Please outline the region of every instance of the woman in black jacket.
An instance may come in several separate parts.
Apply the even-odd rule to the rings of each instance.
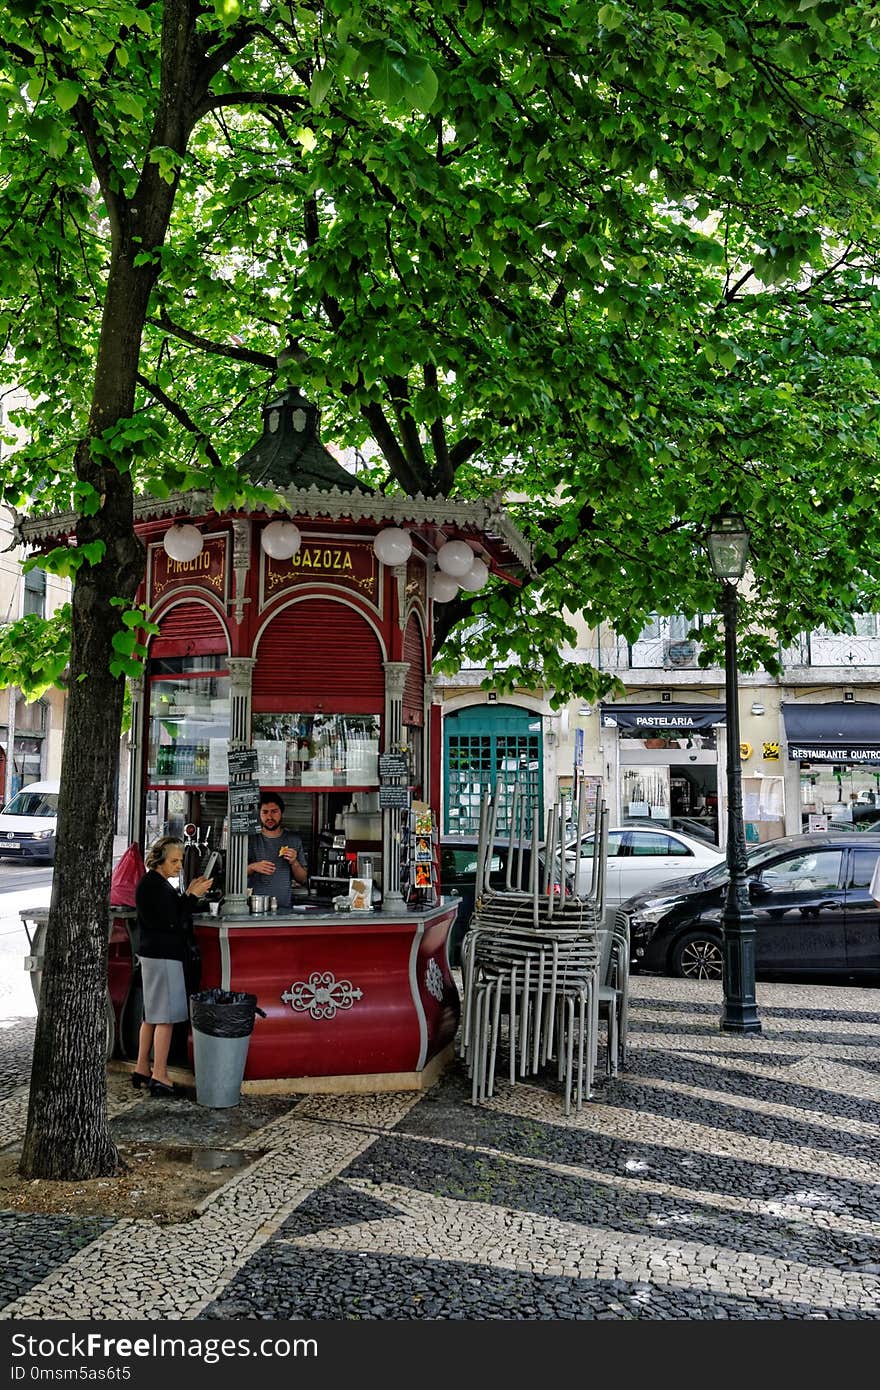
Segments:
[[[140,1027],[138,1059],[131,1083],[136,1089],[146,1084],[153,1096],[170,1096],[175,1092],[167,1070],[168,1057],[174,1023],[188,1019],[188,1007],[183,964],[187,934],[192,928],[192,902],[208,891],[213,879],[196,877],[183,895],[167,881],[180,875],[183,862],[183,843],[174,837],[166,836],[156,841],[148,852],[145,862],[148,871],[136,886],[138,949],[143,985],[144,1021]],[[152,1075],[149,1069],[152,1050]]]

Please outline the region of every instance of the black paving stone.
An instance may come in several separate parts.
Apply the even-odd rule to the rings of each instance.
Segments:
[[[829,1126],[824,1127],[756,1110],[742,1108],[690,1095],[647,1086],[642,1087],[625,1080],[618,1080],[613,1086],[613,1103],[616,1108],[715,1128],[762,1139],[827,1151],[874,1163],[879,1155],[877,1137],[860,1137]]]
[[[399,1213],[392,1204],[355,1190],[344,1183],[335,1181],[305,1199],[285,1221],[279,1229],[288,1238],[303,1236],[320,1232],[329,1228],[385,1220],[396,1217]]]
[[[32,1018],[0,1020],[0,1100],[6,1099],[15,1091],[29,1083],[36,1021]]]
[[[873,1123],[877,1123],[877,1106],[875,1101],[812,1087],[800,1079],[780,1081],[756,1076],[741,1068],[742,1055],[705,1057],[699,1061],[657,1049],[639,1051],[637,1045],[628,1052],[626,1070],[628,1077],[649,1076],[680,1082],[687,1086],[726,1091],[742,1096],[832,1115],[840,1115]],[[761,1058],[771,1065],[779,1066],[779,1058],[773,1059]],[[786,1057],[786,1063],[795,1063],[798,1059]],[[854,1065],[848,1060],[841,1065]]]
[[[201,1313],[200,1320],[226,1319],[345,1320],[423,1320],[427,1319],[512,1320],[802,1319],[847,1316],[846,1310],[819,1309],[807,1303],[787,1304],[778,1301],[652,1285],[644,1281],[574,1279],[529,1274],[463,1261],[427,1261],[392,1256],[303,1250],[276,1238],[249,1261],[218,1298]],[[880,1318],[880,1313],[858,1312],[860,1318]]]
[[[449,1073],[431,1094],[431,1103],[416,1106],[396,1127],[397,1132],[449,1139],[462,1144],[478,1145],[553,1163],[583,1166],[604,1171],[618,1178],[628,1175],[627,1163],[640,1164],[634,1175],[676,1186],[696,1187],[708,1192],[732,1193],[773,1201],[798,1191],[820,1189],[827,1195],[827,1205],[833,1210],[854,1212],[875,1219],[870,1209],[880,1200],[880,1186],[815,1174],[807,1170],[780,1168],[714,1154],[700,1154],[647,1141],[624,1140],[553,1124],[552,1120],[526,1120],[470,1104],[466,1077]]]
[[[849,1269],[853,1266],[855,1246],[851,1236],[766,1212],[756,1217],[742,1211],[731,1212],[699,1201],[699,1196],[687,1199],[547,1172],[538,1167],[454,1148],[389,1138],[378,1140],[347,1169],[343,1177],[397,1186],[463,1202],[486,1203],[505,1209],[628,1234],[678,1239],[739,1251]],[[836,1192],[822,1179],[802,1177],[799,1186],[791,1174],[772,1172],[763,1192],[756,1192],[753,1177],[727,1190],[740,1196],[759,1195],[775,1203],[794,1202],[795,1193],[810,1193],[810,1204],[840,1210]],[[303,1205],[305,1219],[318,1223],[323,1212],[324,1229],[340,1224],[334,1210],[340,1195],[333,1184],[310,1197]],[[689,1163],[677,1173],[677,1186],[692,1185],[705,1191],[702,1175]],[[880,1259],[880,1241],[859,1240],[858,1251],[869,1259]],[[630,1173],[633,1178],[662,1182],[668,1179],[646,1165]],[[291,1232],[298,1235],[296,1212],[289,1219]],[[288,1232],[287,1221],[279,1232]]]
[[[807,1007],[781,1006],[769,1006],[762,1004],[758,1006],[761,1020],[769,1018],[818,1020],[824,1022],[848,1022],[869,1024],[875,1026],[880,1024],[880,1012],[874,1012],[833,1008],[812,1009]],[[630,997],[630,1012],[637,1015],[641,1012],[667,1012],[680,1013],[684,1016],[699,1014],[716,1016],[720,1013],[721,999],[720,993],[718,1001],[709,1003],[696,1001],[653,999],[646,997]]]
[[[747,1056],[755,1060],[773,1057],[772,1064],[779,1065],[779,1055],[771,1051],[771,1043],[785,1041],[804,1045],[817,1043],[852,1047],[856,1049],[874,1046],[875,1040],[864,1033],[849,1034],[839,1031],[788,1029],[781,1025],[767,1026],[765,1019],[764,1032],[767,1038],[768,1048],[754,1053],[747,1053],[737,1050],[736,1056],[741,1058]],[[692,1037],[719,1036],[719,1025],[686,1022],[645,1020],[636,1018],[631,1021],[630,1028],[631,1045],[638,1046],[639,1035],[663,1035],[680,1036],[684,1033]]]
[[[25,1294],[55,1269],[116,1224],[115,1220],[107,1218],[54,1215],[36,1215],[0,1211],[0,1308]]]

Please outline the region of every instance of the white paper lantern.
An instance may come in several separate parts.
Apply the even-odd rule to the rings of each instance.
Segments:
[[[277,520],[268,524],[261,533],[261,545],[266,554],[273,558],[281,560],[291,558],[299,550],[301,543],[301,534],[298,527],[292,522],[285,520]]]
[[[412,552],[412,540],[410,534],[401,528],[389,527],[378,533],[373,539],[373,549],[378,559],[384,564],[390,566],[396,566],[406,563]]]
[[[459,540],[454,540],[445,543],[439,550],[437,554],[437,564],[444,573],[458,579],[468,573],[474,561],[474,552],[466,542]]]
[[[170,558],[178,562],[185,562],[193,560],[203,550],[203,538],[198,528],[191,524],[175,523],[166,532],[163,537],[163,547]]]
[[[471,592],[476,592],[483,588],[488,579],[489,571],[485,562],[478,557],[474,557],[471,567],[466,575],[460,578],[459,583],[462,589]]]
[[[433,575],[432,595],[435,601],[446,603],[455,597],[459,591],[459,584],[457,579],[438,570]]]

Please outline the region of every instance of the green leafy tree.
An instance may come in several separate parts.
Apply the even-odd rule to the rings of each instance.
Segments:
[[[708,519],[726,501],[744,510],[753,532],[754,586],[746,607],[754,655],[773,659],[769,639],[879,599],[866,557],[877,545],[876,18],[869,7],[788,0],[694,4],[502,0],[323,0],[304,1],[9,2],[0,51],[5,120],[0,137],[0,325],[8,377],[29,391],[28,441],[9,462],[2,489],[7,504],[67,512],[76,561],[58,853],[23,1168],[30,1176],[83,1177],[111,1171],[117,1160],[107,1127],[101,1050],[112,814],[123,678],[138,663],[138,622],[130,605],[144,568],[131,510],[139,489],[163,496],[204,487],[221,509],[244,500],[234,462],[252,436],[265,391],[293,383],[322,406],[327,436],[368,450],[368,476],[380,487],[432,494],[508,494],[535,547],[535,573],[520,591],[499,583],[438,610],[438,641],[456,658],[461,617],[488,618],[470,652],[510,660],[502,679],[586,694],[601,691],[605,677],[564,659],[573,635],[563,609],[636,633],[652,608],[711,611],[717,596],[697,549]]]

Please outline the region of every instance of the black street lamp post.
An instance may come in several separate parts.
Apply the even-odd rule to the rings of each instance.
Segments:
[[[744,574],[748,556],[749,534],[741,517],[725,509],[712,520],[707,540],[713,573],[722,583],[722,609],[725,643],[725,701],[727,736],[726,778],[728,887],[722,918],[722,973],[723,1009],[720,1025],[722,1031],[742,1033],[761,1033],[755,991],[755,917],[750,905],[740,763],[737,638],[738,597],[737,582]]]

